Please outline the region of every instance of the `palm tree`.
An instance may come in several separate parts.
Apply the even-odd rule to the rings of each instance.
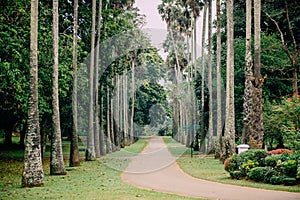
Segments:
[[[94,117],[95,122],[94,129],[95,150],[95,154],[97,158],[99,158],[101,154],[100,147],[100,140],[104,140],[100,137],[103,137],[103,134],[100,133],[99,124],[99,100],[98,96],[99,92],[99,65],[100,45],[101,32],[101,28],[102,8],[102,0],[99,0],[98,11],[98,22],[97,29],[98,27],[97,36],[98,34],[97,41],[96,49],[95,74],[94,84],[95,90],[94,88],[95,94],[95,100],[94,104],[95,108]]]
[[[260,0],[254,0],[254,65],[253,98],[253,110],[252,127],[253,129],[252,136],[250,136],[250,141],[251,139],[250,145],[254,148],[262,148],[264,130],[263,123],[262,97],[262,88],[264,80],[265,79],[262,79],[260,71],[261,67],[261,54],[260,56],[261,47],[260,42],[261,38],[260,34],[261,28],[260,29],[261,19],[261,4]]]
[[[86,154],[86,160],[89,161],[95,160],[96,156],[95,154],[94,137],[94,90],[93,86],[94,82],[94,71],[95,65],[94,67],[95,59],[94,61],[95,49],[95,31],[96,11],[96,0],[92,0],[92,21],[91,42],[91,51],[90,55],[89,76],[89,99],[88,120],[88,124],[89,122],[88,129],[88,136]]]
[[[58,21],[58,0],[53,0],[53,58],[54,62],[53,67],[53,88],[52,86],[53,94],[53,101],[52,99],[53,110],[52,117],[53,131],[51,139],[51,146],[50,167],[50,174],[53,175],[65,175],[66,171],[64,165],[62,149],[61,135],[60,122],[59,108],[58,85],[58,42],[59,38]]]
[[[209,100],[209,121],[208,140],[208,144],[207,153],[210,153],[213,149],[213,105],[213,98],[212,75],[212,31],[212,0],[209,0],[208,3],[208,80]]]
[[[44,174],[42,164],[41,153],[40,134],[39,123],[38,100],[38,0],[31,0],[30,35],[30,92],[28,106],[28,114],[26,138],[24,157],[24,163],[22,175],[22,187],[35,187],[44,185]]]
[[[222,154],[223,145],[222,138],[222,104],[221,85],[221,48],[222,50],[221,41],[221,0],[217,0],[216,3],[217,26],[216,28],[217,42],[217,48],[216,52],[217,60],[216,66],[217,64],[217,135],[216,150],[215,157],[219,159]]]
[[[201,53],[202,64],[201,77],[202,75],[201,82],[201,123],[200,121],[201,127],[201,136],[200,143],[201,151],[205,152],[206,151],[205,146],[205,139],[206,135],[204,125],[205,125],[204,120],[204,116],[205,112],[204,111],[205,93],[204,94],[205,88],[205,60],[204,56],[205,46],[205,41],[206,23],[206,19],[208,3],[206,2],[205,1],[203,12],[202,32]]]
[[[226,3],[227,11],[226,9],[227,15],[227,48],[226,81],[226,113],[225,128],[224,147],[223,158],[227,158],[235,152],[235,145],[234,147],[235,139],[235,118],[234,95],[234,16],[233,14],[234,0],[227,0],[227,5]]]
[[[243,129],[242,142],[246,145],[249,141],[249,137],[252,136],[252,103],[253,105],[252,98],[253,93],[252,82],[251,82],[253,75],[252,66],[251,41],[252,33],[251,35],[252,16],[251,11],[252,13],[252,0],[247,0],[246,3],[246,44],[245,59],[246,63],[245,70],[245,83],[244,96],[243,113],[244,117],[243,118]]]
[[[71,167],[80,166],[79,154],[78,143],[78,124],[77,117],[78,119],[77,100],[77,41],[78,21],[78,0],[74,0],[74,11],[73,38],[73,90],[72,99],[73,119],[73,128],[71,141],[70,152],[70,161],[69,166]]]

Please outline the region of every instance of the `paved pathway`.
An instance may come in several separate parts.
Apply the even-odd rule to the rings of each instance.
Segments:
[[[151,138],[149,143],[142,153],[135,157],[134,158],[122,175],[122,180],[136,187],[181,195],[195,197],[199,197],[212,199],[241,200],[285,200],[300,200],[300,193],[285,192],[251,188],[218,183],[197,179],[185,173],[181,170],[176,162],[176,160],[169,152],[161,137],[154,137]]]

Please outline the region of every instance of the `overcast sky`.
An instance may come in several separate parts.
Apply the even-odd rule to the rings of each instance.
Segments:
[[[166,24],[164,21],[162,21],[161,17],[158,12],[157,8],[160,3],[161,5],[162,0],[135,0],[135,6],[139,8],[140,9],[140,13],[146,15],[146,23],[144,27],[145,28],[147,29],[151,28],[158,29],[162,29],[166,30],[167,29]],[[202,15],[201,17],[202,11],[197,21],[197,48],[197,56],[200,56],[200,46],[199,48],[202,25]],[[216,17],[215,11],[216,5],[214,4],[217,2],[213,0],[212,9],[212,15],[213,21]]]
[[[135,6],[139,8],[141,14],[145,14],[146,16],[146,23],[145,28],[151,28],[166,29],[166,23],[162,21],[161,17],[158,12],[157,8],[158,6],[161,2],[161,0],[136,0],[135,2]]]

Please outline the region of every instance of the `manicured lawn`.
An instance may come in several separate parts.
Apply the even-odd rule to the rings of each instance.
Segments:
[[[219,182],[227,184],[232,184],[236,185],[252,187],[257,188],[261,188],[273,190],[278,190],[294,192],[300,192],[300,185],[296,186],[291,186],[275,185],[260,183],[244,180],[239,180],[231,179],[228,173],[224,169],[224,165],[218,160],[213,158],[213,156],[207,155],[197,155],[198,151],[193,153],[197,154],[192,156],[194,157],[192,159],[190,155],[190,151],[187,147],[185,152],[177,161],[182,170],[194,177],[203,179],[211,181]],[[177,146],[177,149],[184,147],[170,138],[170,137],[163,138],[168,147],[168,144],[174,144],[171,146]],[[177,155],[177,151],[176,148],[168,148],[173,155]]]
[[[44,165],[45,179],[45,186],[38,188],[21,188],[21,176],[23,163],[22,158],[23,154],[21,149],[17,151],[0,151],[0,199],[71,199],[107,199],[109,200],[122,199],[126,200],[131,199],[143,199],[147,200],[158,199],[192,199],[194,198],[185,197],[136,188],[123,182],[120,177],[121,173],[120,169],[125,169],[130,161],[129,159],[102,158],[96,161],[86,162],[82,161],[80,167],[74,168],[66,167],[68,174],[65,176],[49,176],[49,160],[45,158],[43,165]],[[141,139],[136,143],[129,147],[122,149],[121,152],[116,152],[117,156],[141,152],[147,143],[147,139]],[[118,166],[119,170],[115,170],[113,166]],[[68,161],[65,162],[66,166],[68,166]],[[68,145],[65,141],[64,145]],[[66,151],[64,155],[68,155]],[[9,157],[5,157],[8,153]]]

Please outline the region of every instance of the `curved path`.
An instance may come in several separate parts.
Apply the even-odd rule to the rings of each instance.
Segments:
[[[149,143],[142,153],[135,157],[134,158],[122,175],[122,180],[134,186],[141,188],[187,196],[214,199],[243,200],[249,199],[254,200],[254,199],[267,200],[300,200],[300,193],[296,193],[276,191],[267,190],[236,186],[207,181],[195,178],[185,173],[181,170],[176,162],[176,158],[171,155],[161,137],[152,137]]]

